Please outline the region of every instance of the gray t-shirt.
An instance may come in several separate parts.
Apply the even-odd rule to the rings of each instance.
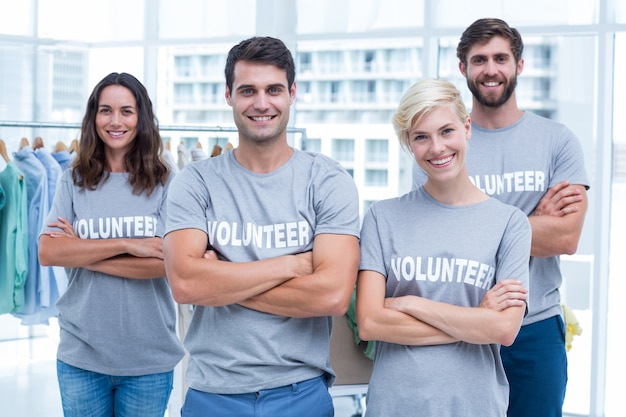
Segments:
[[[489,195],[503,202],[520,208],[527,216],[531,215],[544,194],[551,187],[564,180],[589,188],[581,144],[572,132],[563,125],[529,112],[525,112],[522,118],[512,125],[501,129],[485,129],[473,124],[466,161],[470,178],[475,185]],[[524,325],[530,324],[561,314],[559,287],[562,283],[559,257],[530,257],[530,289],[529,312],[524,321]],[[424,183],[426,177],[422,170],[414,163],[413,176],[414,187]]]
[[[295,150],[289,162],[271,173],[258,174],[245,169],[234,159],[232,151],[187,165],[174,179],[168,197],[167,232],[187,228],[199,229],[207,233],[210,245],[220,254],[221,259],[233,262],[254,261],[311,250],[314,236],[327,233],[359,236],[358,196],[354,181],[338,163],[322,155]],[[188,386],[200,391],[229,394],[251,392],[278,387],[326,374],[331,385],[335,377],[329,362],[329,342],[332,326],[332,317],[293,318],[264,313],[233,304],[219,307],[196,306],[185,340],[185,345],[190,355],[187,374]]]
[[[60,328],[60,342],[56,358],[73,366],[104,374],[123,376],[135,376],[172,371],[184,354],[184,350],[176,334],[176,313],[175,304],[166,278],[144,279],[128,279],[80,268],[66,268],[68,279],[67,290],[56,303]],[[75,233],[82,239],[145,238],[163,235],[165,211],[165,199],[167,187],[158,186],[151,195],[134,195],[126,173],[111,173],[109,178],[92,191],[82,191],[73,183],[70,168],[63,173],[59,182],[53,204],[46,221],[46,225],[61,216],[73,224]],[[53,229],[45,225],[41,232]]]
[[[361,234],[361,255],[360,270],[373,270],[386,277],[386,297],[414,295],[458,306],[477,307],[488,290],[501,280],[509,278],[520,279],[528,288],[528,259],[530,251],[531,233],[529,221],[521,211],[492,198],[471,206],[449,206],[435,200],[421,187],[400,197],[374,203],[364,218]],[[508,402],[508,384],[496,344],[471,344],[463,342],[429,346],[410,346],[377,341],[374,365],[367,396],[367,417],[378,417],[418,415],[422,417],[451,417],[466,416],[501,417],[505,415]]]

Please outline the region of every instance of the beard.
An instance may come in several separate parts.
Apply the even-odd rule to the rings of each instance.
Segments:
[[[514,92],[517,85],[517,75],[515,75],[505,83],[505,89],[502,94],[498,96],[494,95],[486,95],[480,92],[479,81],[471,81],[468,77],[467,84],[469,89],[477,101],[482,105],[488,107],[498,107],[507,102]]]

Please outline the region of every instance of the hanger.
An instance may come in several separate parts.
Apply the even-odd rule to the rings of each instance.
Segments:
[[[213,157],[220,155],[222,151],[222,149],[219,145],[215,144],[213,148],[210,156]]]
[[[62,141],[58,141],[55,146],[55,152],[68,151],[68,149],[64,142]]]
[[[25,147],[29,146],[29,141],[26,137],[22,137],[19,145],[19,149],[23,149]]]
[[[69,150],[70,153],[74,152],[77,153],[79,152],[79,143],[78,139],[73,139],[70,145]]]
[[[44,145],[42,137],[39,136],[35,137],[32,147],[34,151],[35,150],[45,147],[44,146]]]
[[[1,139],[0,140],[0,154],[2,157],[6,162],[10,162],[10,159],[8,155],[5,142]]]

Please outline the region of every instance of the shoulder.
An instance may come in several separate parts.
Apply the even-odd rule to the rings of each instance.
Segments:
[[[308,176],[313,183],[325,183],[328,181],[337,181],[346,184],[355,184],[353,178],[339,162],[323,154],[312,152],[302,151],[294,149],[293,167],[292,169]]]
[[[333,170],[333,169],[340,170],[344,170],[340,163],[332,158],[323,154],[315,152],[298,150],[294,148],[294,155],[299,164],[303,163],[308,164],[312,166],[316,166],[321,168]]]
[[[544,117],[532,112],[526,111],[524,117],[522,120],[523,124],[530,126],[535,129],[540,129],[544,131],[560,133],[566,133],[569,137],[569,135],[573,136],[573,134],[569,128],[564,124],[560,122]]]
[[[519,224],[530,229],[530,225],[527,215],[520,209],[513,205],[504,203],[496,198],[490,197],[485,203],[486,207],[489,207],[489,212],[488,216],[494,220],[496,216],[500,216],[508,222]]]
[[[404,213],[407,211],[414,210],[416,206],[421,205],[425,200],[420,188],[412,190],[400,196],[375,201],[370,206],[369,210],[374,214],[385,214],[400,211]]]

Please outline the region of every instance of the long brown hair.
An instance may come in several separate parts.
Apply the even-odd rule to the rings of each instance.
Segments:
[[[149,196],[158,184],[164,185],[169,175],[169,168],[161,158],[163,146],[158,127],[158,122],[154,114],[152,104],[146,89],[135,77],[127,73],[118,73],[114,72],[102,79],[95,87],[88,100],[84,117],[82,122],[79,151],[73,163],[72,176],[74,183],[84,189],[95,190],[100,183],[110,177],[104,150],[104,143],[97,133],[95,123],[100,96],[104,88],[111,85],[118,85],[128,88],[132,93],[136,100],[138,120],[136,137],[133,141],[131,148],[124,157],[124,168],[129,174],[129,182],[132,186],[134,195],[146,192]]]

